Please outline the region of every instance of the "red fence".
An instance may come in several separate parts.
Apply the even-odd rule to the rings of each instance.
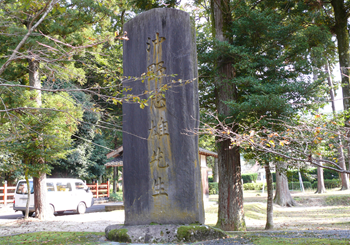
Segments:
[[[9,203],[13,203],[14,201],[14,194],[16,187],[14,186],[7,186],[7,182],[5,180],[5,184],[1,187],[0,188],[0,204],[4,204],[6,205]],[[88,184],[87,186],[89,187],[95,198],[104,197],[109,197],[110,195],[110,191],[109,186],[110,184],[108,180],[107,183],[97,184],[99,183],[93,184]]]
[[[109,190],[110,183],[108,180],[107,183],[103,183],[99,184],[98,183],[94,184],[87,184],[87,185],[90,189],[93,194],[93,195],[95,198],[104,197],[109,197],[110,195],[110,188]]]
[[[14,201],[14,194],[16,187],[14,186],[7,186],[7,181],[5,181],[5,183],[3,187],[0,187],[0,204],[4,204],[7,205],[7,203],[13,203]]]

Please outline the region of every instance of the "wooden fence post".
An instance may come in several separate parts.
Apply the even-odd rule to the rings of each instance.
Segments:
[[[7,181],[4,181],[4,196],[3,197],[5,207],[7,204]]]
[[[107,182],[107,197],[111,196],[110,195],[110,189],[109,186],[110,188],[110,183],[108,179]]]
[[[98,181],[96,181],[96,197],[97,199],[99,194],[98,190],[99,186],[98,188]]]

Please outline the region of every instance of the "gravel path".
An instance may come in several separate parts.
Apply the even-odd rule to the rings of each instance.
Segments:
[[[24,220],[20,212],[14,212],[11,206],[3,207],[0,210],[0,237],[25,233],[44,231],[57,231],[78,232],[82,231],[95,232],[104,232],[106,227],[113,224],[124,224],[124,211],[122,210],[110,212],[105,212],[103,204],[99,209],[94,204],[92,212],[88,209],[86,214],[80,215],[75,212],[66,212],[62,215],[57,215],[52,217],[45,221],[40,221],[34,218],[29,218],[28,220]],[[112,203],[106,204],[111,205]]]

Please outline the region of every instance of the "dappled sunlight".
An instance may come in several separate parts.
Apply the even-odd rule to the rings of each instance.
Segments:
[[[350,193],[349,191],[341,191],[337,190],[328,190],[328,192],[323,194],[314,194],[314,192],[308,191],[303,193],[301,192],[293,192],[292,195],[294,199],[298,202],[298,206],[294,207],[283,207],[274,204],[274,230],[324,230],[350,229],[350,206],[341,205],[327,206],[327,203],[332,203],[329,201],[345,203]],[[253,191],[244,191],[244,206],[245,218],[248,231],[260,230],[264,230],[266,222],[266,192],[264,193]],[[217,220],[218,204],[217,205],[218,195],[211,195],[210,198],[211,204],[205,209],[206,213],[206,224],[211,226],[216,224]]]

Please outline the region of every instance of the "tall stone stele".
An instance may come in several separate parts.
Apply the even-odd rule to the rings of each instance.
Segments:
[[[127,93],[134,95],[144,95],[140,98],[149,98],[148,106],[141,110],[140,104],[123,102],[123,148],[125,225],[140,225],[153,223],[164,224],[175,224],[204,223],[204,213],[201,186],[200,165],[198,151],[198,136],[187,131],[195,130],[198,126],[199,115],[197,73],[197,61],[194,24],[187,13],[179,10],[162,8],[150,10],[139,15],[125,24],[124,29],[127,33],[129,40],[124,42],[123,67],[125,76],[138,77],[145,73],[156,75],[155,77],[137,81],[131,79],[124,81],[124,87],[133,89]],[[159,92],[159,88],[166,88],[165,92]],[[175,78],[168,76],[176,74]]]

